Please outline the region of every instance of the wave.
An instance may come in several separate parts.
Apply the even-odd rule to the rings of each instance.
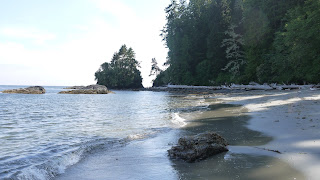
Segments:
[[[174,124],[180,126],[178,127],[183,127],[187,125],[186,121],[185,123],[186,119],[182,118],[179,114],[180,113],[173,113],[172,120],[171,120]]]
[[[121,147],[132,141],[145,139],[157,136],[160,133],[165,133],[173,129],[165,127],[163,128],[150,128],[148,132],[146,133],[135,134],[129,135],[125,138],[120,139],[112,138],[102,138],[90,141],[80,144],[76,144],[68,148],[64,147],[59,150],[56,150],[60,148],[49,148],[56,152],[60,152],[59,155],[55,155],[50,157],[46,157],[46,162],[40,163],[30,166],[24,166],[16,169],[6,170],[7,172],[12,171],[16,171],[16,172],[0,179],[9,180],[26,180],[24,179],[33,180],[47,180],[53,179],[59,175],[64,173],[67,168],[78,163],[84,158],[89,155],[111,148]],[[17,160],[13,163],[19,164],[22,160]],[[30,158],[28,161],[32,161]],[[1,178],[1,171],[0,176]]]
[[[23,180],[27,179],[32,180],[45,180],[52,179],[60,174],[64,173],[67,168],[77,163],[89,154],[94,152],[100,150],[116,146],[123,145],[127,142],[127,138],[123,139],[114,139],[107,138],[103,139],[99,139],[87,142],[80,145],[73,145],[74,147],[64,150],[60,153],[44,158],[47,160],[43,163],[39,163],[19,170],[15,169],[11,169],[11,171],[16,171],[16,172],[8,177],[4,177],[3,179],[14,180]],[[17,161],[12,163],[18,163],[22,160],[15,160]],[[27,161],[33,161],[32,158]],[[55,151],[60,151],[56,149]]]

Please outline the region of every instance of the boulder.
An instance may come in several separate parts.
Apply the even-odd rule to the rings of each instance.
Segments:
[[[168,153],[171,158],[175,158],[182,159],[188,162],[193,162],[205,159],[216,154],[228,151],[227,147],[226,147],[228,144],[226,140],[222,137],[216,133],[210,132],[205,132],[207,133],[203,133],[193,136],[184,137],[179,139],[178,144],[177,146],[173,146],[169,151],[168,149]]]
[[[85,87],[86,86],[73,86],[64,88],[65,89],[81,89]]]
[[[16,89],[6,90],[2,91],[2,93],[11,93],[26,94],[44,94],[46,91],[44,87],[40,86],[29,86],[31,87],[23,88]]]
[[[111,92],[107,89],[107,87],[103,85],[90,85],[88,86],[82,87],[79,89],[77,89],[69,91],[62,91],[58,93],[60,94],[107,94]]]

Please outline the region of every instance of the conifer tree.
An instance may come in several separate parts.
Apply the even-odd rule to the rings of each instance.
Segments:
[[[110,63],[106,62],[102,64],[100,68],[95,74],[95,79],[97,80],[97,84],[105,85],[109,88],[123,89],[132,88],[142,88],[142,80],[141,73],[138,69],[140,66],[139,62],[135,58],[135,54],[132,48],[128,49],[126,45],[122,45],[118,52],[114,53],[113,57]]]

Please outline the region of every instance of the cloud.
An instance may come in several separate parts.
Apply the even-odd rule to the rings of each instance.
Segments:
[[[34,28],[22,28],[10,27],[7,27],[0,29],[0,34],[7,37],[7,38],[22,39],[26,39],[30,40],[34,43],[40,45],[44,43],[46,41],[55,39],[56,37],[54,34],[41,31],[41,30]]]
[[[165,61],[167,52],[159,35],[161,29],[165,23],[165,15],[159,16],[160,12],[146,16],[136,15],[142,9],[133,9],[127,5],[120,1],[112,0],[105,1],[101,0],[92,0],[95,4],[100,12],[87,19],[85,23],[80,23],[73,25],[74,31],[61,36],[68,37],[56,43],[38,48],[33,47],[19,40],[29,40],[34,43],[38,44],[45,43],[56,38],[54,34],[45,32],[35,28],[4,28],[0,29],[0,34],[10,38],[8,42],[0,42],[0,64],[6,64],[28,66],[33,67],[22,73],[22,70],[13,72],[9,71],[16,80],[11,78],[10,84],[28,84],[32,78],[39,84],[46,85],[85,85],[94,83],[94,73],[103,62],[109,62],[114,52],[118,51],[122,44],[132,47],[136,54],[136,59],[141,62],[141,70],[145,86],[150,86],[151,78],[148,76],[151,68],[151,59],[155,57],[160,65]],[[0,84],[2,82],[1,78],[7,80],[4,76],[0,77]],[[13,40],[18,38],[18,41]]]
[[[136,14],[133,9],[128,6],[124,3],[118,0],[107,0],[109,1],[103,0],[94,0],[92,1],[96,3],[98,9],[103,10],[101,11],[106,12],[111,14],[118,18],[123,19],[129,18],[133,18],[137,15]]]

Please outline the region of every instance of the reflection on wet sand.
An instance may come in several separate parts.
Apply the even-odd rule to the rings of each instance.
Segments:
[[[240,179],[251,180],[290,179],[305,179],[303,175],[291,167],[287,164],[281,161],[276,158],[265,156],[261,156],[242,154],[221,154],[216,156],[200,162],[194,163],[186,163],[178,160],[174,162],[174,168],[178,171],[179,179],[214,179],[221,180]]]
[[[261,133],[260,132],[251,130],[246,127],[250,118],[246,113],[246,109],[245,109],[238,105],[224,104],[215,104],[209,106],[209,110],[197,113],[188,114],[180,115],[188,120],[188,125],[182,128],[183,130],[183,135],[190,135],[200,133],[206,131],[213,131],[218,133],[226,139],[230,145],[249,146],[257,146],[265,144],[271,141],[272,138]]]
[[[291,167],[286,163],[273,156],[266,156],[264,150],[259,150],[255,149],[253,153],[253,148],[247,148],[247,152],[237,152],[238,148],[233,148],[233,150],[196,163],[187,163],[181,160],[173,160],[175,170],[179,173],[179,179],[217,179],[221,180],[238,179],[254,180],[259,179],[305,179],[305,177],[299,172]],[[246,113],[247,111],[239,105],[221,104],[214,104],[209,106],[209,110],[207,111],[195,113],[196,112],[182,114],[181,116],[187,119],[188,125],[182,128],[180,136],[191,135],[207,131],[213,131],[218,133],[224,137],[228,141],[231,146],[239,147],[248,146],[256,146],[263,145],[271,141],[272,138],[261,133],[260,132],[251,130],[246,127],[250,118]]]

